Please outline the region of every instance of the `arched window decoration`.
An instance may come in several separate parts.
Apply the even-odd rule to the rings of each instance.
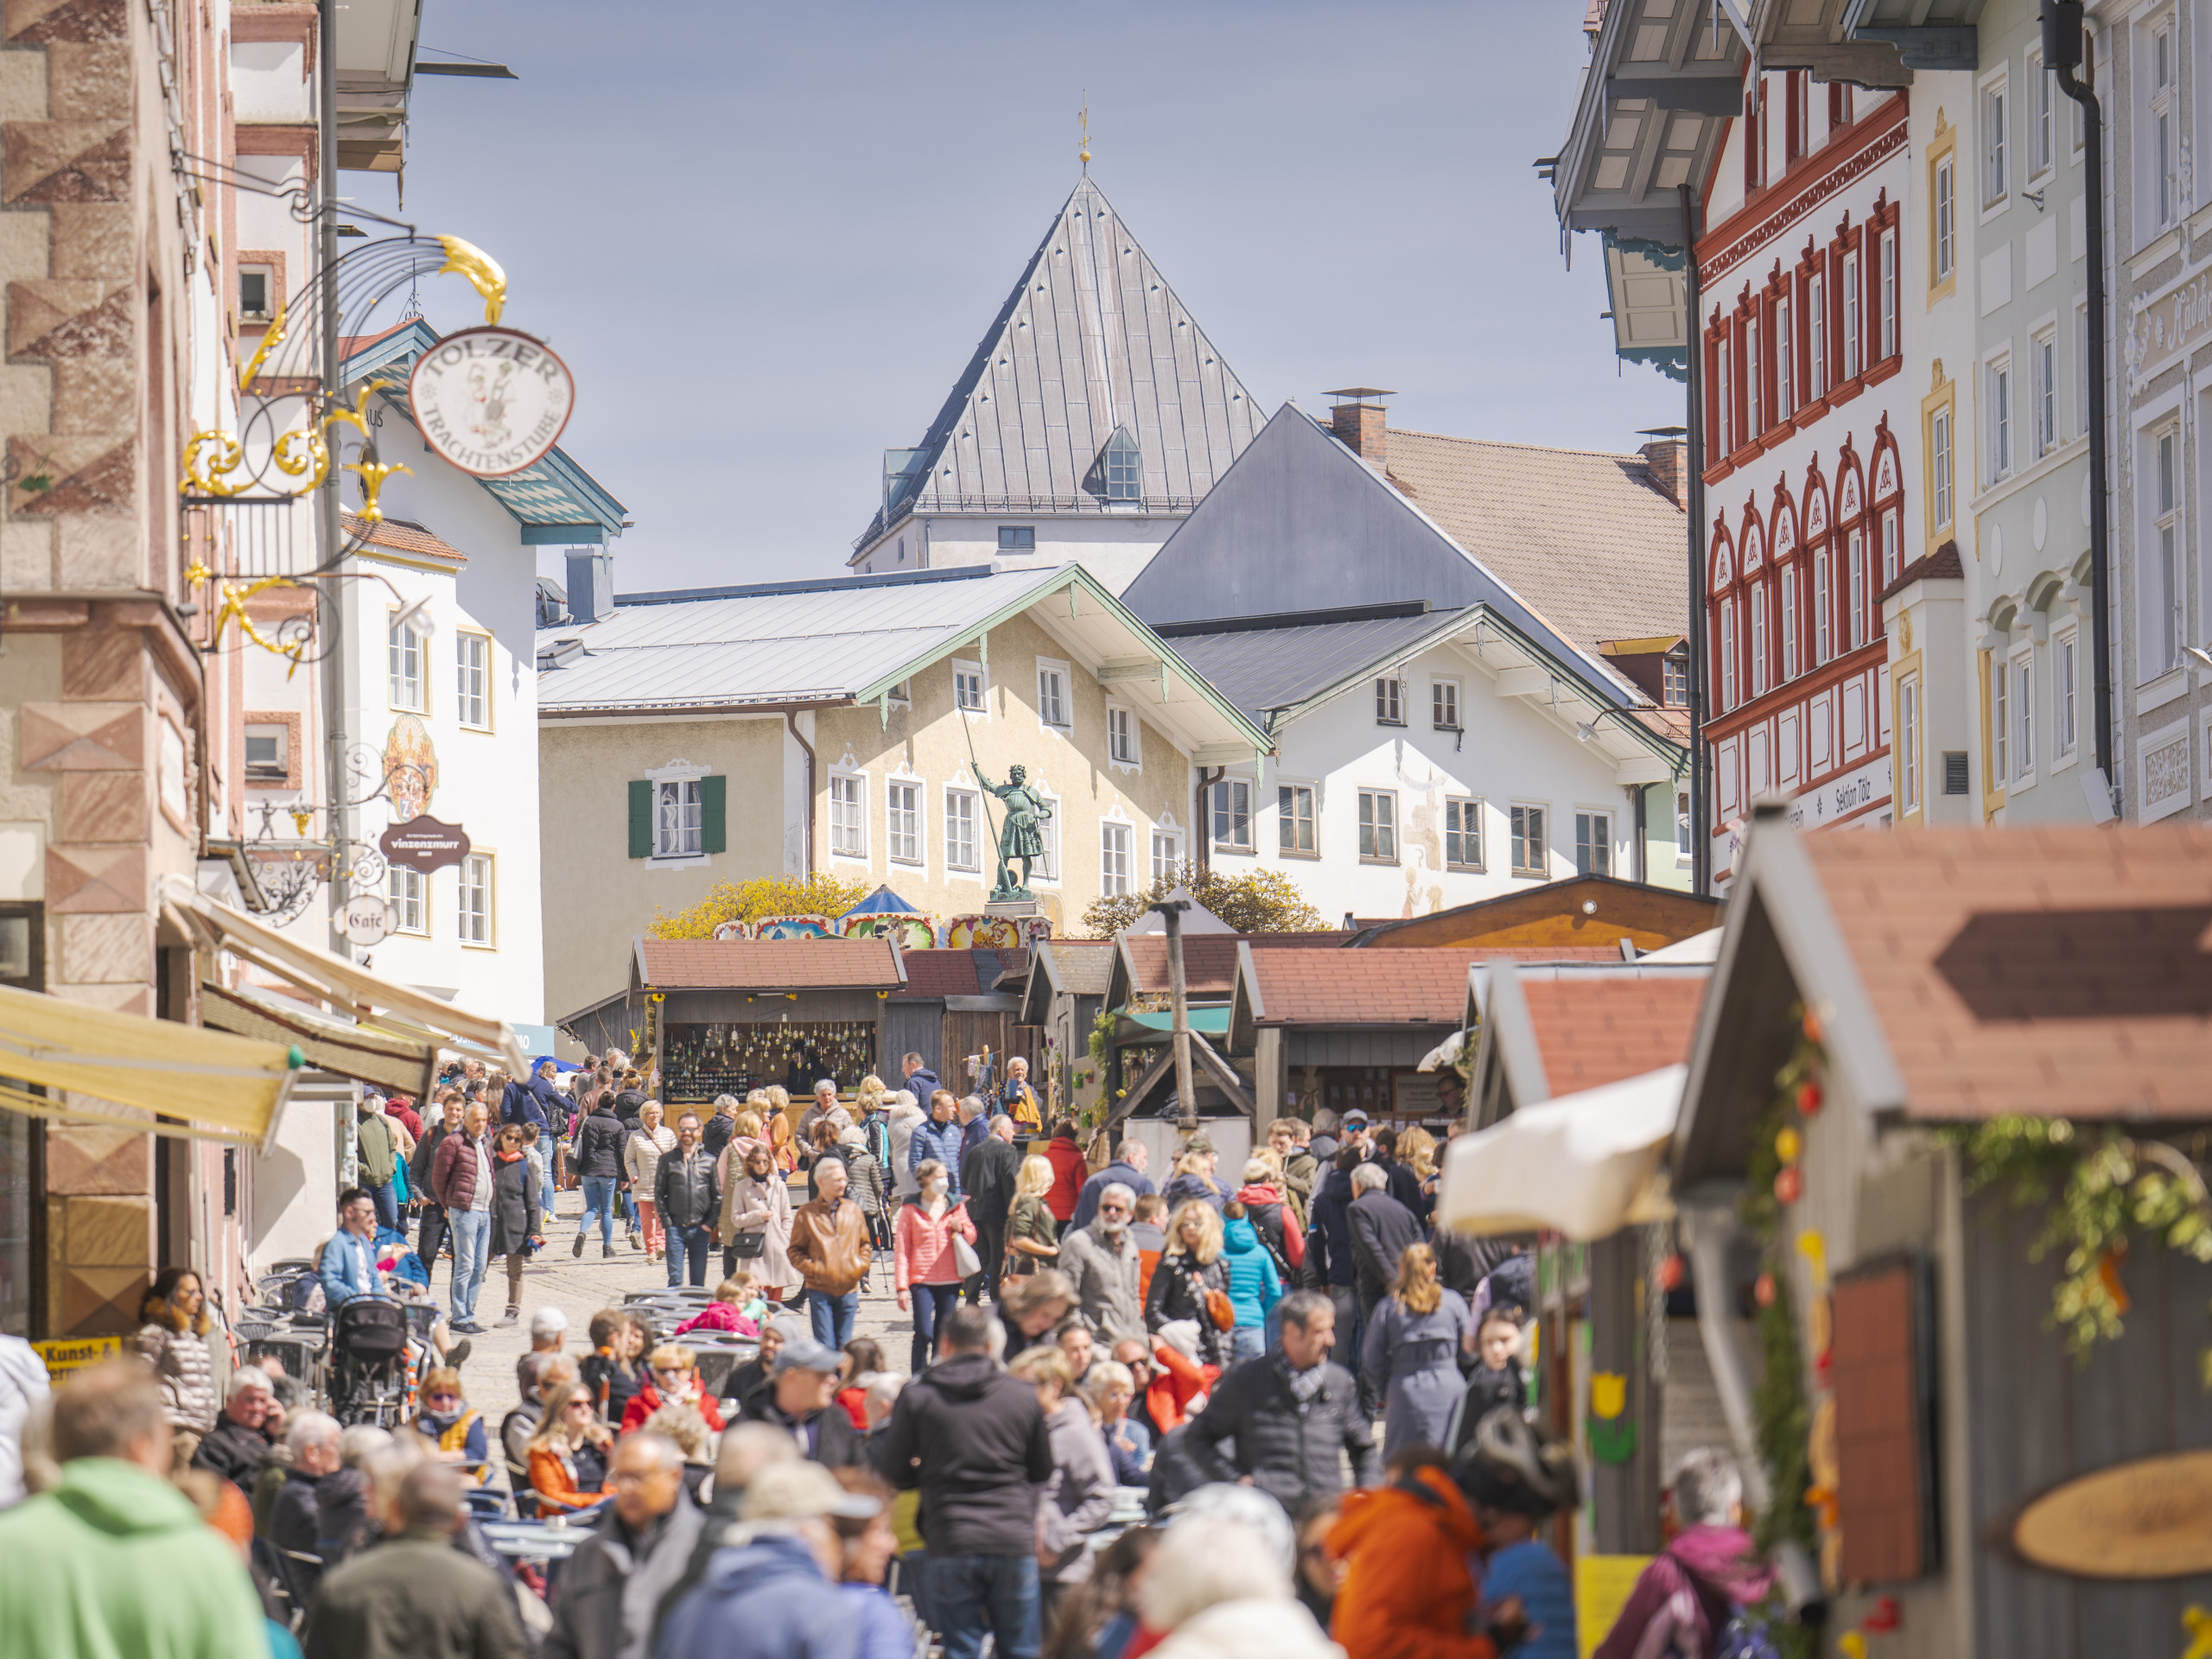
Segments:
[[[1739,541],[1741,570],[1747,579],[1761,568],[1764,561],[1765,537],[1755,504],[1747,503]]]
[[[1141,449],[1126,424],[1117,426],[1095,461],[1084,486],[1089,493],[1109,502],[1139,502],[1143,499]]]
[[[1871,539],[1878,551],[1878,594],[1896,581],[1908,559],[1903,545],[1904,506],[1902,487],[1904,471],[1897,445],[1885,416],[1876,429],[1870,502],[1874,521]],[[1883,631],[1878,602],[1872,625],[1872,632],[1878,638]]]
[[[1865,481],[1860,460],[1847,446],[1839,454],[1836,488],[1836,523],[1833,601],[1834,617],[1834,655],[1866,645],[1870,635],[1869,612],[1873,607],[1870,540],[1871,522],[1866,506]]]
[[[1733,552],[1731,539],[1724,523],[1716,520],[1713,532],[1711,563],[1710,595],[1717,596],[1732,582],[1734,575]]]

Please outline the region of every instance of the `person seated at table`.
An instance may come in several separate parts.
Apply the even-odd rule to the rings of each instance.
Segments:
[[[669,1404],[686,1404],[699,1411],[711,1430],[719,1433],[725,1426],[715,1399],[704,1389],[696,1370],[696,1356],[691,1349],[676,1344],[664,1344],[654,1350],[649,1359],[649,1376],[625,1411],[620,1431],[626,1434],[639,1427],[652,1413]]]
[[[580,1377],[592,1394],[604,1421],[619,1425],[644,1379],[642,1358],[653,1336],[650,1323],[642,1313],[612,1306],[593,1314],[587,1329],[594,1351],[580,1363]]]
[[[539,1516],[569,1515],[593,1510],[607,1496],[601,1491],[613,1436],[598,1416],[592,1398],[581,1384],[571,1382],[549,1391],[538,1430],[528,1443],[526,1462]]]
[[[749,1337],[760,1335],[759,1315],[749,1310],[758,1306],[765,1313],[765,1302],[755,1294],[751,1274],[740,1271],[725,1279],[717,1288],[713,1301],[677,1327],[673,1334],[678,1338],[696,1330],[726,1332]]]
[[[421,1410],[410,1426],[435,1446],[442,1460],[460,1464],[474,1484],[482,1484],[489,1475],[487,1438],[483,1416],[463,1400],[460,1371],[448,1366],[432,1369],[425,1376],[420,1390]]]

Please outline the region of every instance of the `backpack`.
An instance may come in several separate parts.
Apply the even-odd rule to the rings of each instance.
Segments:
[[[1780,1659],[1780,1655],[1766,1619],[1753,1610],[1736,1609],[1718,1640],[1713,1659]]]

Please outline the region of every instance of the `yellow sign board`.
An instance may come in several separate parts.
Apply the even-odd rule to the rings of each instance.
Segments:
[[[41,1341],[31,1344],[43,1360],[50,1378],[58,1379],[84,1366],[121,1355],[123,1340],[118,1335],[88,1338]]]
[[[1641,1555],[1577,1554],[1574,1562],[1574,1595],[1580,1659],[1589,1659],[1611,1631],[1641,1573],[1653,1558]]]
[[[2065,1483],[2027,1504],[2013,1527],[2012,1542],[2031,1566],[2082,1577],[2143,1580],[2197,1575],[2212,1569],[2212,1452],[2193,1450],[2112,1466]]]

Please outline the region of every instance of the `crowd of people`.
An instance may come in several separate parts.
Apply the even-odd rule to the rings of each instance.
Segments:
[[[51,1580],[0,1573],[0,1651],[251,1653],[418,1659],[537,1653],[565,1659],[905,1659],[940,1650],[946,1659],[1179,1659],[1579,1656],[1574,1599],[1549,1523],[1580,1502],[1571,1449],[1534,1421],[1522,1366],[1534,1288],[1525,1252],[1433,1230],[1438,1143],[1351,1114],[1279,1120],[1230,1182],[1205,1133],[1185,1135],[1157,1179],[1142,1141],[1086,1147],[1073,1120],[1046,1124],[1019,1061],[990,1095],[954,1096],[912,1054],[897,1090],[868,1077],[849,1101],[826,1082],[798,1113],[782,1088],[667,1116],[619,1054],[564,1079],[549,1063],[524,1082],[464,1071],[442,1085],[427,1132],[402,1103],[364,1101],[360,1172],[315,1274],[329,1306],[385,1292],[394,1269],[377,1243],[416,1218],[413,1255],[427,1275],[450,1252],[450,1304],[404,1427],[340,1428],[270,1361],[231,1367],[219,1401],[204,1287],[189,1269],[165,1270],[147,1297],[134,1355],[76,1373],[29,1415],[22,1503],[0,1515],[0,1559],[58,1563]],[[715,1286],[679,1325],[636,1303],[594,1313],[579,1344],[557,1307],[532,1314],[513,1408],[494,1428],[467,1401],[460,1369],[488,1258],[509,1262],[505,1323],[521,1322],[522,1269],[550,1227],[555,1190],[575,1185],[583,1211],[569,1250],[615,1255],[616,1222],[671,1285]],[[1771,1590],[1741,1528],[1741,1484],[1724,1453],[1700,1452],[1674,1479],[1675,1536],[1598,1650],[1606,1659],[1715,1650]],[[861,1283],[883,1266],[907,1327],[904,1370],[855,1326]],[[507,1510],[581,1541],[519,1568],[492,1546],[482,1517]],[[758,1351],[709,1385],[697,1344],[755,1338]],[[152,1593],[188,1565],[192,1594]]]

